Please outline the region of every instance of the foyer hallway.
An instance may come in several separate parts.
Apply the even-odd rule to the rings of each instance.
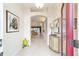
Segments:
[[[46,43],[44,39],[43,38],[38,36],[38,37],[33,38],[32,41],[31,46],[27,48],[22,49],[17,55],[20,56],[60,56],[60,53],[56,53],[54,52],[50,49],[49,48]]]

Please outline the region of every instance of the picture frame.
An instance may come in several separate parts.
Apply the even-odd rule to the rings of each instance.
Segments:
[[[77,30],[77,18],[74,18],[74,23],[73,21],[74,25],[74,30]]]
[[[19,17],[14,14],[11,12],[7,10],[6,11],[6,32],[9,33],[15,32],[19,32]]]

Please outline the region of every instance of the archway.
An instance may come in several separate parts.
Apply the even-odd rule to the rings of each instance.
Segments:
[[[35,15],[31,17],[31,42],[32,40],[32,39],[38,36],[42,37],[42,39],[44,39],[47,43],[47,17],[43,15]]]

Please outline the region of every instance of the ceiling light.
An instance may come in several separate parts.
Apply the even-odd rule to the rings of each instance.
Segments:
[[[43,22],[45,22],[46,18],[44,17],[40,17],[40,21]]]
[[[36,8],[43,8],[44,4],[45,3],[35,3]]]

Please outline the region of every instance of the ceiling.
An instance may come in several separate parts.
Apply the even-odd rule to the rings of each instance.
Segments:
[[[39,12],[48,11],[48,9],[53,8],[51,9],[57,8],[55,7],[61,5],[61,3],[44,3],[44,7],[42,8],[36,8],[35,4],[33,3],[23,3],[21,4],[22,6],[23,7],[27,9],[29,8],[31,12]]]
[[[33,16],[31,19],[31,26],[42,26],[46,19],[46,17],[45,16],[37,15],[38,16]]]

